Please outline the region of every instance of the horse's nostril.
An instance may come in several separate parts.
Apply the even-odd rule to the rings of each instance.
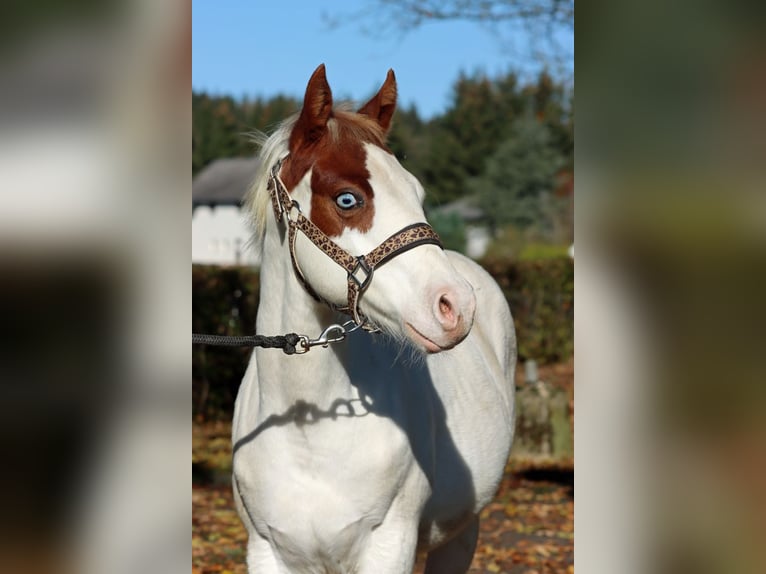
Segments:
[[[437,317],[440,323],[445,330],[452,330],[457,326],[458,320],[455,311],[455,306],[448,294],[445,293],[440,296],[438,300],[437,309],[438,310]]]
[[[439,300],[439,308],[441,313],[446,316],[452,314],[452,306],[449,300],[445,295],[442,295]]]

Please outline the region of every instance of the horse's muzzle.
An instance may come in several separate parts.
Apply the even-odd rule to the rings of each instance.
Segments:
[[[419,347],[429,353],[436,353],[453,348],[467,337],[473,324],[476,305],[476,300],[472,289],[467,286],[459,288],[446,288],[438,289],[434,298],[429,319],[425,324],[417,326],[410,322],[405,323],[408,337]]]

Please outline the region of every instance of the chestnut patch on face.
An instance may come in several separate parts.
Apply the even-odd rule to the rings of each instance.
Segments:
[[[374,214],[373,191],[369,183],[370,175],[365,165],[366,155],[361,145],[344,146],[335,153],[319,159],[313,166],[311,181],[312,194],[311,205],[311,219],[325,234],[332,237],[341,235],[345,228],[350,228],[365,232],[371,228]],[[336,199],[343,192],[353,193],[360,201],[358,205],[346,211],[338,206]]]
[[[293,190],[308,170],[312,168],[311,185],[311,221],[330,238],[340,236],[347,227],[365,232],[371,228],[374,215],[374,192],[369,183],[370,174],[366,167],[366,154],[363,144],[368,141],[385,149],[384,136],[376,124],[369,121],[366,117],[351,113],[335,112],[329,122],[327,133],[318,140],[302,146],[288,157],[282,169],[282,179],[288,190]],[[355,207],[345,210],[337,206],[336,197],[345,192],[353,193],[361,202]]]

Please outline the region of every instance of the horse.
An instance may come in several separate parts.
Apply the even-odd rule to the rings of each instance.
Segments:
[[[412,573],[419,553],[425,553],[426,574],[464,573],[470,566],[477,542],[479,512],[493,497],[503,474],[513,437],[516,342],[511,313],[499,286],[478,264],[455,252],[443,250],[437,235],[426,221],[423,208],[424,190],[419,181],[402,166],[386,145],[397,98],[396,78],[391,69],[377,94],[359,109],[334,105],[324,66],[319,65],[308,82],[301,111],[283,122],[262,145],[259,168],[246,202],[256,230],[254,242],[262,248],[260,301],[256,321],[257,333],[325,333],[313,343],[302,337],[296,354],[290,357],[273,350],[255,349],[236,398],[232,430],[234,500],[248,533],[247,560],[249,573]]]

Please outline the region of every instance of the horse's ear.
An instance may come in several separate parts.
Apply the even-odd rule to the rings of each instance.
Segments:
[[[314,142],[321,138],[326,131],[328,121],[332,114],[332,107],[333,103],[331,90],[326,78],[325,65],[321,64],[316,69],[309,80],[305,93],[303,107],[299,117],[293,129],[290,140],[290,149],[293,154],[302,144]]]
[[[391,125],[391,120],[396,108],[397,92],[397,88],[396,79],[393,70],[389,69],[386,79],[377,94],[358,110],[358,113],[369,116],[377,122],[383,129],[387,134]]]

